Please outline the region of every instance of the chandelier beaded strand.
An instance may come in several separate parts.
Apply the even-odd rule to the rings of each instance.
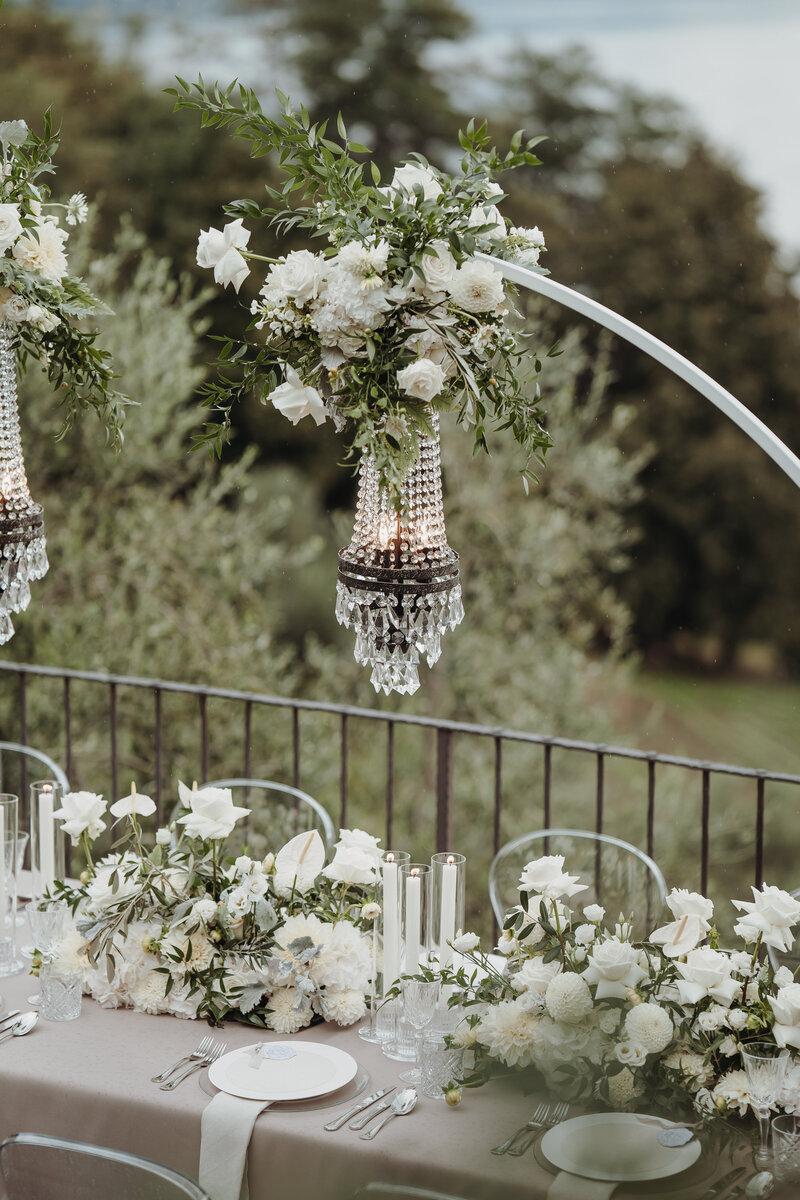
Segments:
[[[420,654],[424,654],[431,668],[439,658],[443,633],[459,624],[464,615],[459,578],[459,555],[447,545],[442,498],[438,413],[431,414],[435,437],[421,440],[418,457],[404,478],[401,489],[402,502],[399,510],[389,503],[385,490],[380,488],[377,468],[369,457],[362,458],[354,530],[349,546],[339,552],[336,616],[340,624],[355,631],[354,657],[359,664],[372,667],[371,681],[376,691],[412,694],[420,687],[418,668]]]
[[[17,369],[10,324],[0,319],[0,644],[8,643],[14,632],[11,614],[25,611],[30,601],[29,583],[42,578],[48,570],[42,506],[34,502],[30,494],[22,452],[17,399]]]

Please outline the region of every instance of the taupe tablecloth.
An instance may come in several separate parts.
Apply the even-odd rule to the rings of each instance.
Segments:
[[[42,1021],[32,1034],[0,1045],[0,1137],[25,1130],[72,1138],[145,1155],[197,1177],[201,1114],[209,1099],[194,1075],[173,1092],[162,1092],[149,1078],[184,1053],[189,1053],[208,1030],[204,1023],[102,1008],[85,997],[81,1019],[64,1025]],[[457,1194],[471,1200],[536,1200],[545,1196],[552,1178],[530,1153],[521,1158],[493,1156],[489,1150],[528,1118],[536,1104],[513,1086],[494,1084],[466,1095],[458,1109],[421,1096],[414,1114],[394,1120],[374,1141],[366,1143],[346,1127],[335,1133],[324,1132],[322,1125],[345,1108],[300,1112],[266,1111],[256,1122],[249,1159],[251,1200],[348,1200],[359,1186],[374,1180],[404,1182]],[[377,1048],[361,1041],[354,1030],[322,1025],[296,1035],[299,1039],[324,1040],[353,1054],[370,1074],[369,1091],[396,1082],[401,1065],[385,1059]],[[0,979],[0,991],[9,1007],[27,1009],[25,998],[37,985],[28,975]],[[261,1033],[231,1022],[219,1033],[232,1049],[260,1039]],[[705,1192],[711,1180],[701,1186],[661,1193],[664,1199],[695,1200]]]

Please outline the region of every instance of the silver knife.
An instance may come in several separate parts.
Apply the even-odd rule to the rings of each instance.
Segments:
[[[328,1131],[336,1131],[355,1115],[363,1111],[395,1089],[394,1085],[375,1092],[359,1103],[353,1106],[340,1117],[326,1124],[323,1128]]]
[[[747,1172],[745,1166],[733,1169],[720,1178],[709,1190],[705,1195],[703,1200],[722,1200],[722,1197],[727,1196],[729,1192],[740,1178]]]
[[[351,1122],[348,1127],[354,1130],[360,1130],[377,1115],[384,1112],[392,1106],[392,1098],[389,1099],[384,1099],[368,1112],[364,1115]]]
[[[12,1010],[0,1020],[0,1031],[15,1021],[20,1014],[20,1010]]]

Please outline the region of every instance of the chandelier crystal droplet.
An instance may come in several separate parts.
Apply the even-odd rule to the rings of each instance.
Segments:
[[[420,687],[418,666],[422,654],[431,668],[440,656],[442,635],[459,624],[464,615],[459,578],[459,555],[447,545],[443,511],[438,414],[433,414],[434,437],[421,440],[418,457],[403,479],[401,509],[394,509],[380,485],[378,471],[369,456],[362,459],[359,471],[359,485],[354,529],[350,545],[339,552],[336,616],[340,624],[355,631],[354,657],[362,665],[372,667],[371,681],[376,691],[412,694]]]
[[[8,642],[15,632],[10,614],[25,611],[30,601],[29,583],[42,578],[48,570],[42,506],[33,501],[29,490],[22,451],[17,400],[17,369],[10,324],[0,319],[0,645]]]

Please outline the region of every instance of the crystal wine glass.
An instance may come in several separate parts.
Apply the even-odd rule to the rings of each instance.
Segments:
[[[755,1157],[755,1165],[762,1170],[768,1168],[771,1163],[768,1147],[770,1107],[776,1100],[782,1088],[789,1060],[789,1051],[769,1042],[753,1042],[742,1048],[741,1055],[745,1067],[752,1106],[758,1119],[760,1132],[760,1145]]]
[[[64,935],[66,928],[68,906],[64,900],[46,902],[35,900],[27,904],[26,908],[33,938],[33,947],[41,953],[44,962],[48,957]],[[28,995],[27,1002],[32,1005],[37,1005],[40,1001],[40,995]]]
[[[439,980],[429,981],[408,979],[403,981],[403,1017],[414,1028],[417,1051],[415,1062],[419,1063],[419,1040],[424,1029],[431,1023],[439,1001],[440,985]],[[419,1083],[421,1079],[419,1065],[400,1074],[400,1080],[409,1083]]]

